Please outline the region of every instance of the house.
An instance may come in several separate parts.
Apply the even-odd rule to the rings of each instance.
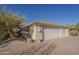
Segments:
[[[54,24],[47,22],[39,21],[35,21],[37,22],[34,22],[30,24],[27,26],[30,30],[30,31],[32,34],[31,33],[32,39],[34,39],[36,41],[40,41],[52,39],[58,38],[65,37],[69,36],[69,28],[65,26]]]

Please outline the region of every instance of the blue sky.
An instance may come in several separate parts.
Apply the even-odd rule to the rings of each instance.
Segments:
[[[42,4],[40,5],[34,4],[36,5],[30,4],[17,5],[19,4],[12,5],[10,4],[8,5],[6,5],[9,10],[15,12],[16,12],[22,15],[26,16],[26,22],[30,23],[31,22],[35,20],[42,19],[43,19],[50,22],[55,22],[61,24],[74,24],[78,22],[79,22],[79,5],[75,4],[75,5],[68,4],[70,5],[62,4],[58,5],[60,4],[44,4],[46,5]]]

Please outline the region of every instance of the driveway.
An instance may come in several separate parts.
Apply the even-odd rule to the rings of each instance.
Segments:
[[[52,53],[49,54],[53,54],[57,55],[55,54],[60,55],[75,55],[79,54],[79,37],[67,37],[69,38],[64,38],[56,40],[55,42],[56,46],[54,50],[50,52]]]
[[[44,42],[38,43],[39,42],[31,43],[30,41],[26,42],[22,41],[18,41],[18,40],[11,42],[11,44],[5,47],[0,47],[0,54],[3,55],[1,54],[8,55],[78,55],[79,53],[79,37],[62,37],[64,38],[53,39],[47,40],[49,41],[45,40]]]

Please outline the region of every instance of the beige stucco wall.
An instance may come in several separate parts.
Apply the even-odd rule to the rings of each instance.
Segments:
[[[65,28],[67,29],[61,28],[59,29],[58,29],[60,34],[59,37],[65,37],[69,36],[69,29]]]
[[[69,36],[69,29],[63,29],[63,38],[65,35],[65,37]]]
[[[45,40],[48,39],[52,39],[56,38],[69,36],[68,29],[59,28],[57,29],[51,28],[53,29],[46,28],[42,31],[44,31],[44,38]],[[34,25],[33,28],[32,39],[39,41],[40,40],[43,38],[42,36],[42,32],[39,31],[42,30],[42,27],[41,27]]]
[[[32,39],[36,40],[37,38],[37,26],[32,26]]]

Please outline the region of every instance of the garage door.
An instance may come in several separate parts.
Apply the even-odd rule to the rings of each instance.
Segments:
[[[49,39],[58,38],[59,33],[60,34],[57,29],[44,29],[44,39]]]

